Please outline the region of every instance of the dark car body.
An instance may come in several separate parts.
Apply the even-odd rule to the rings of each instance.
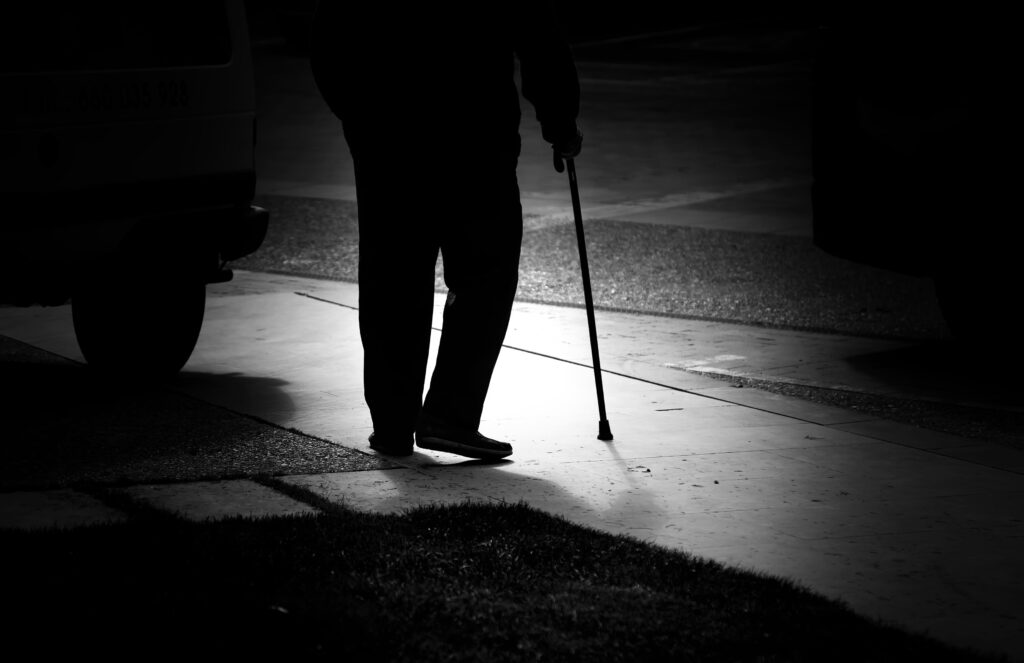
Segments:
[[[91,3],[20,3],[4,9],[0,38],[0,300],[9,305],[72,303],[80,345],[90,363],[135,365],[152,360],[166,371],[187,359],[201,323],[205,284],[230,278],[223,264],[258,249],[266,232],[267,212],[251,205],[255,190],[255,102],[252,66],[245,11],[242,1],[158,0],[136,3],[106,1]],[[132,334],[149,336],[147,347],[130,347]],[[162,344],[177,346],[170,361],[158,358],[167,350]],[[144,320],[151,328],[131,329],[134,320]]]

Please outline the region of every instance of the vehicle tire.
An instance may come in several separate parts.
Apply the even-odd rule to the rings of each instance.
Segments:
[[[158,278],[153,280],[135,279],[128,274],[95,276],[73,294],[71,303],[74,329],[79,346],[89,366],[108,377],[148,381],[167,380],[179,372],[191,355],[199,336],[205,312],[206,287],[204,283],[191,279]]]

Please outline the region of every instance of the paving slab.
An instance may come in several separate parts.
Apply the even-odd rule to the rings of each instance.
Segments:
[[[318,509],[289,497],[264,485],[249,480],[198,481],[181,484],[153,484],[128,487],[121,491],[158,509],[171,512],[193,521],[202,522],[240,516],[257,518],[264,517],[294,516],[319,513]]]
[[[49,529],[67,529],[91,525],[122,522],[127,521],[127,515],[82,492],[70,489],[57,489],[45,491],[20,491],[0,493],[0,529],[34,530]]]

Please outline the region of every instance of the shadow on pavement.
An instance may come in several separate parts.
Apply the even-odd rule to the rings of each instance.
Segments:
[[[186,368],[176,378],[170,387],[193,396],[198,399],[212,403],[217,403],[219,398],[229,395],[230,409],[239,412],[273,413],[287,419],[296,412],[296,405],[287,390],[288,382],[277,378],[265,377],[238,372],[222,373],[214,373],[191,371]]]
[[[3,432],[0,448],[0,491],[52,488],[71,485],[185,481],[252,476],[377,469],[393,466],[386,460],[282,429],[157,385],[114,384],[97,380],[85,366],[0,335],[0,373],[6,395],[0,406],[0,422]],[[283,383],[251,376],[190,374],[184,379],[206,381],[208,388],[224,391],[240,390],[248,397],[286,408],[290,402]]]
[[[928,399],[951,404],[964,404],[991,409],[1019,411],[1024,400],[1024,390],[1014,367],[1015,358],[1000,356],[998,348],[975,348],[952,342],[935,341],[850,357],[848,361],[853,368],[884,384],[897,395],[901,393],[917,399]]]

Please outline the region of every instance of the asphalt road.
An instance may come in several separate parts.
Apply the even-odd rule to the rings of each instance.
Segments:
[[[595,302],[600,308],[733,322],[752,325],[880,337],[937,340],[949,338],[930,280],[896,274],[834,258],[815,248],[808,238],[781,235],[598,219],[586,223],[586,237]],[[354,281],[357,275],[357,212],[353,201],[266,195],[257,200],[270,209],[274,219],[265,243],[259,251],[233,264],[239,268]],[[535,224],[528,217],[521,258],[518,297],[523,301],[582,306],[583,298],[574,226],[567,220]],[[435,286],[443,291],[443,259],[437,261]]]
[[[793,22],[716,22],[667,25],[631,38],[581,34],[575,47],[581,79],[584,149],[577,161],[596,302],[606,308],[851,334],[935,340],[948,337],[931,282],[849,263],[823,253],[811,241],[811,102],[809,86],[814,27]],[[268,42],[256,49],[257,106],[260,132],[257,156],[260,202],[272,210],[273,220],[266,245],[237,266],[347,279],[355,278],[355,189],[350,157],[339,124],[320,99],[304,55]],[[550,154],[528,104],[523,100],[523,150],[518,171],[526,224],[519,294],[522,299],[561,304],[582,302],[566,180],[551,169]],[[452,172],[450,186],[422,208],[424,216],[441,214],[461,204],[458,172]],[[395,154],[395,193],[401,195],[402,154]],[[411,122],[408,131],[430,131]]]

